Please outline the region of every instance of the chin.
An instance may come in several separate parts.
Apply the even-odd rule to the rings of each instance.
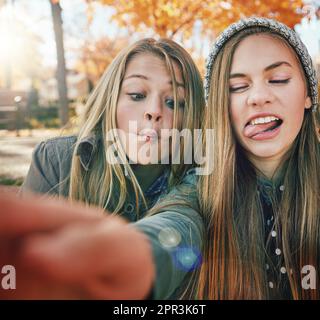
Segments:
[[[137,164],[140,165],[148,165],[152,164],[150,160],[150,158],[138,158]]]
[[[277,157],[280,155],[286,154],[285,153],[287,149],[283,146],[278,146],[273,144],[269,144],[267,145],[262,145],[249,148],[247,147],[245,148],[248,154],[256,158],[266,158],[264,159]]]

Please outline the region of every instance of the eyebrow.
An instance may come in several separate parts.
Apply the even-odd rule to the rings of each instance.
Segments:
[[[263,70],[265,71],[269,71],[273,69],[277,68],[283,65],[291,67],[293,66],[289,63],[285,61],[278,61],[280,62],[276,62],[268,66]],[[246,75],[242,73],[235,73],[230,75],[229,79],[242,77],[246,77]]]
[[[293,66],[289,63],[285,61],[278,61],[280,62],[276,62],[265,68],[265,71],[268,71],[276,68],[280,66],[285,65],[291,67]]]
[[[132,78],[138,78],[146,80],[148,80],[150,79],[146,76],[141,74],[134,74],[130,75],[125,78],[124,77],[124,81]],[[176,81],[178,87],[181,87],[185,88],[185,87],[183,83],[180,83]],[[169,81],[168,84],[172,85],[172,81]]]

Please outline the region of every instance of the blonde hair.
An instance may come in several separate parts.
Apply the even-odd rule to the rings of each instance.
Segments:
[[[204,101],[201,76],[190,55],[178,44],[168,39],[161,39],[157,41],[153,39],[143,39],[126,48],[120,52],[106,70],[87,102],[84,120],[79,133],[72,158],[72,163],[70,176],[69,199],[78,200],[104,208],[115,213],[119,213],[124,205],[128,191],[128,182],[133,187],[137,205],[136,209],[138,213],[139,195],[144,200],[143,192],[128,162],[124,149],[121,145],[116,133],[116,113],[117,103],[123,79],[128,64],[137,54],[149,53],[157,56],[165,62],[172,79],[175,104],[174,117],[174,128],[177,128],[177,107],[178,103],[177,90],[177,85],[174,72],[173,63],[177,63],[182,75],[185,87],[185,105],[182,123],[182,127],[191,129],[200,127],[200,116],[204,107]],[[82,139],[93,133],[99,137],[96,151],[92,160],[90,170],[86,171],[82,168],[77,151],[78,146]],[[171,171],[169,179],[171,185],[175,185],[188,169],[188,165],[171,165]],[[117,152],[122,164],[111,164],[117,162],[116,157],[109,147],[113,142],[107,142],[106,133],[113,132],[113,139],[117,145]],[[125,171],[129,177],[125,177]]]
[[[281,39],[286,44],[285,39],[263,28],[257,27],[241,31],[229,40],[219,53],[213,65],[207,108],[204,121],[204,128],[214,129],[214,139],[213,171],[211,175],[200,177],[200,203],[206,230],[203,261],[196,290],[197,296],[201,299],[264,299],[269,298],[265,270],[266,248],[264,234],[262,209],[257,189],[257,177],[256,168],[250,163],[236,139],[231,124],[229,108],[229,76],[234,53],[239,43],[250,34],[266,33]],[[313,113],[306,109],[301,129],[289,152],[288,157],[281,165],[285,189],[281,200],[272,199],[276,228],[281,227],[281,238],[286,271],[292,269],[293,273],[287,272],[290,286],[289,290],[293,299],[319,298],[319,281],[317,276],[317,290],[302,290],[301,285],[301,270],[304,265],[319,267],[320,230],[319,203],[320,172],[319,131],[319,110]]]

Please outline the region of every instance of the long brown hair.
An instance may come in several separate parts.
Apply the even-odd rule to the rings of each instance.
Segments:
[[[213,173],[200,178],[200,201],[206,232],[203,260],[196,294],[199,299],[265,299],[269,298],[265,270],[266,250],[261,203],[257,190],[257,173],[253,165],[246,157],[235,137],[231,124],[229,109],[229,76],[234,53],[239,43],[248,35],[262,32],[280,38],[266,29],[256,27],[241,31],[231,38],[220,51],[213,65],[207,108],[204,121],[204,128],[214,129],[213,150]],[[292,269],[292,274],[288,272],[290,292],[293,299],[318,299],[320,290],[303,290],[301,286],[301,269],[307,264],[319,269],[320,229],[319,193],[320,183],[319,119],[319,110],[311,113],[311,109],[305,111],[302,127],[281,167],[283,178],[284,190],[282,198],[273,205],[276,226],[281,226],[281,239],[286,270]],[[317,286],[319,281],[317,276]]]

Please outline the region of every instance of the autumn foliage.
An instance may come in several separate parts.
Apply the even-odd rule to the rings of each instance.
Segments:
[[[291,27],[300,22],[302,16],[301,9],[303,5],[303,0],[255,0],[251,1],[243,0],[229,0],[225,1],[209,0],[174,0],[170,1],[160,0],[98,0],[103,4],[113,7],[115,11],[113,18],[122,26],[137,31],[148,29],[152,29],[154,33],[162,37],[168,37],[172,38],[178,33],[182,33],[186,37],[191,36],[193,28],[196,22],[201,23],[203,34],[210,32],[218,33],[232,23],[236,21],[240,18],[255,15],[274,18],[285,23]],[[89,3],[95,0],[87,0]]]
[[[77,70],[85,74],[87,79],[91,85],[95,85],[107,67],[118,53],[120,50],[129,45],[128,38],[121,38],[113,39],[107,38],[103,38],[99,40],[83,46],[80,56],[80,58],[76,66]]]
[[[303,16],[302,10],[303,6],[303,0],[228,0],[224,1],[210,0],[173,0],[169,1],[163,0],[86,0],[89,6],[87,11],[89,23],[95,14],[94,4],[102,4],[110,7],[114,11],[112,18],[121,27],[126,29],[128,33],[128,40],[110,39],[102,39],[83,48],[81,61],[79,61],[78,70],[85,72],[90,82],[95,84],[103,71],[120,49],[130,42],[130,35],[140,32],[157,37],[167,37],[172,38],[185,46],[197,62],[202,72],[204,63],[202,55],[192,53],[200,50],[185,45],[185,40],[191,38],[193,42],[200,37],[207,38],[210,42],[227,26],[241,18],[254,15],[274,18],[285,23],[291,27],[300,22]],[[195,27],[197,25],[197,36],[195,37]],[[108,23],[106,20],[106,28]]]

